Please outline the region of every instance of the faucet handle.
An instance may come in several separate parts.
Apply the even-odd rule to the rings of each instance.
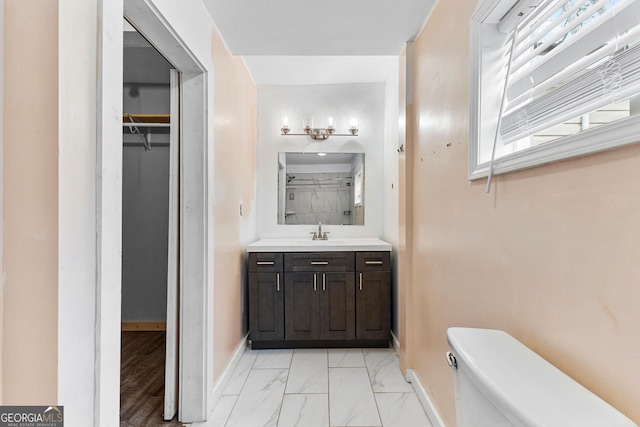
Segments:
[[[329,232],[323,232],[321,239],[324,240],[328,240],[328,236],[327,235],[331,233]]]
[[[312,240],[316,240],[318,239],[318,235],[317,232],[311,232],[309,233],[313,235]]]

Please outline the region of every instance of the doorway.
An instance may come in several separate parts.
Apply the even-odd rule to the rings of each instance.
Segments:
[[[170,3],[153,0],[116,0],[98,3],[98,137],[96,173],[97,177],[97,279],[94,333],[95,353],[93,378],[82,377],[87,389],[95,390],[92,412],[82,415],[100,425],[115,425],[119,417],[119,372],[121,309],[121,267],[122,146],[121,142],[122,128],[122,15],[180,72],[180,167],[179,236],[180,281],[179,358],[180,362],[178,419],[187,423],[206,420],[214,402],[212,374],[213,370],[212,348],[213,264],[210,254],[214,230],[209,225],[213,216],[213,192],[209,167],[213,160],[207,146],[214,142],[211,133],[212,119],[207,112],[212,110],[213,95],[211,51],[198,41],[207,39],[210,21],[189,8],[179,8]],[[79,15],[81,11],[90,23],[91,7],[78,11],[75,3],[60,14],[65,18]],[[73,368],[69,365],[62,369],[63,373],[73,375]],[[72,298],[63,294],[61,305]],[[73,53],[65,51],[65,59]]]
[[[175,193],[179,194],[176,234],[179,264],[177,280],[180,284],[177,298],[179,316],[174,324],[180,341],[176,341],[180,372],[176,376],[178,420],[188,423],[205,420],[212,407],[211,374],[213,368],[210,312],[213,305],[212,263],[208,254],[213,232],[208,225],[212,212],[209,200],[213,198],[209,183],[209,165],[212,161],[208,156],[207,148],[210,141],[208,129],[210,119],[207,114],[211,97],[210,72],[214,71],[210,63],[205,61],[206,67],[199,58],[210,58],[210,52],[195,52],[176,32],[169,18],[179,14],[147,0],[124,0],[124,16],[146,40],[172,64],[178,72],[172,78],[180,93],[171,92],[179,101],[179,111],[171,115],[179,124],[179,153],[174,159],[179,157],[179,165],[174,166],[178,174],[179,188]],[[196,31],[200,38],[202,32]]]
[[[125,20],[123,38],[123,125],[122,204],[122,253],[121,346],[120,425],[178,425],[176,417],[177,329],[177,272],[179,265],[177,253],[177,175],[176,170],[179,140],[177,129],[178,97],[173,95],[179,86],[175,69],[152,45]],[[174,422],[164,423],[163,418]]]

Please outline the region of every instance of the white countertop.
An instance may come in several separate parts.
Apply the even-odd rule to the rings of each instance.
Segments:
[[[339,238],[324,240],[312,240],[310,237],[305,239],[301,238],[277,238],[261,239],[247,246],[247,252],[321,252],[358,251],[392,251],[392,245],[378,238]]]

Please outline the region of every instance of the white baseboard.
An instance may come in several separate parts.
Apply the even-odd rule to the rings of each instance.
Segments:
[[[246,350],[248,341],[248,332],[238,345],[235,350],[232,358],[222,374],[214,387],[210,403],[209,409],[213,410],[218,402],[238,363]]]
[[[393,348],[394,348],[396,353],[399,354],[400,350],[400,344],[398,339],[392,331],[391,333],[391,337]]]
[[[406,380],[410,382],[426,413],[433,427],[446,427],[438,413],[432,401],[421,383],[414,370],[408,368],[406,375]]]

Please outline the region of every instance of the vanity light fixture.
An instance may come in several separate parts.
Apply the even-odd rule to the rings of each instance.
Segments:
[[[326,127],[313,127],[313,117],[309,116],[303,119],[303,133],[291,133],[290,118],[288,115],[280,115],[281,135],[297,136],[308,135],[315,140],[326,140],[330,135],[339,136],[357,136],[359,130],[357,126],[357,122],[353,119],[350,121],[349,134],[341,134],[335,133],[335,119],[332,115],[327,118],[327,123]]]

